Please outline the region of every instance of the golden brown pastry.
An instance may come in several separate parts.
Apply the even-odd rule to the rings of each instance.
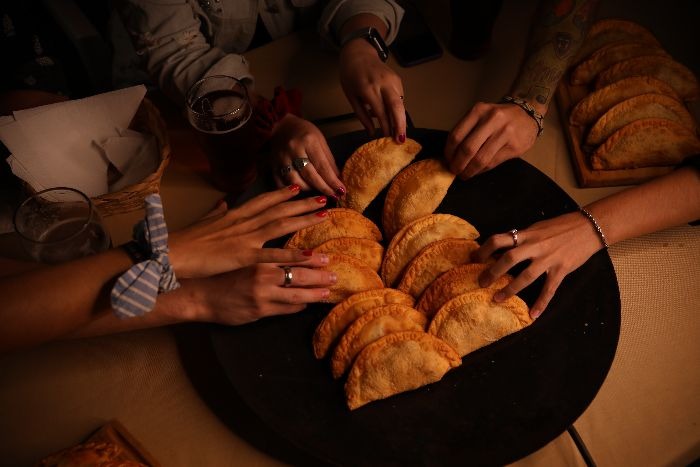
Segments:
[[[333,303],[337,303],[356,293],[376,289],[380,289],[385,286],[377,273],[364,263],[352,257],[336,253],[328,253],[329,264],[320,270],[334,271],[337,277],[337,282],[329,287],[330,295],[325,302]]]
[[[669,85],[662,81],[649,76],[633,76],[610,84],[589,94],[576,104],[572,110],[569,118],[570,124],[578,126],[587,126],[595,122],[607,111],[615,105],[634,96],[650,93],[662,94],[680,101],[680,97],[676,93]]]
[[[373,199],[387,186],[400,170],[409,164],[421,150],[421,145],[408,137],[404,144],[398,144],[390,137],[384,137],[367,143],[358,148],[346,162],[343,168],[341,177],[347,188],[347,193],[344,198],[340,200],[341,205],[355,210],[362,213]]]
[[[431,319],[447,301],[461,294],[469,291],[481,288],[478,282],[478,277],[490,265],[478,263],[472,263],[455,267],[441,275],[427,287],[417,303],[415,308],[425,314]],[[491,284],[487,289],[496,290],[501,289],[512,281],[512,276],[505,274]]]
[[[660,47],[642,43],[634,42],[617,42],[605,46],[597,50],[589,57],[577,65],[572,71],[570,80],[573,85],[586,85],[591,82],[604,70],[618,62],[631,58],[644,55],[656,55],[669,57],[668,53]]]
[[[339,237],[329,240],[314,248],[314,251],[320,253],[339,253],[351,256],[361,261],[375,271],[379,271],[383,257],[384,247],[378,241],[362,238]]]
[[[37,465],[41,467],[88,467],[113,466],[136,467],[146,467],[143,463],[129,459],[125,456],[122,448],[113,443],[101,441],[91,441],[68,448],[48,456],[40,461]]]
[[[608,138],[591,156],[591,165],[595,170],[621,169],[642,167],[675,165],[681,162],[688,156],[700,153],[700,141],[695,133],[671,120],[653,119],[641,119],[633,122],[621,128]]]
[[[384,205],[382,222],[385,236],[389,239],[404,226],[414,220],[434,212],[442,201],[455,178],[454,174],[449,171],[442,160],[432,159],[425,159],[411,164],[400,172],[393,180],[387,193]]]
[[[597,146],[602,143],[616,131],[633,121],[648,118],[654,118],[671,120],[695,132],[695,121],[683,104],[676,100],[667,96],[649,93],[630,98],[614,106],[601,117],[593,126],[589,132],[585,142],[590,146]]]
[[[353,321],[370,309],[392,304],[399,304],[413,307],[414,299],[408,295],[395,289],[381,288],[353,294],[338,304],[328,313],[317,327],[313,337],[313,346],[314,354],[317,359],[323,358],[331,347]]]
[[[457,266],[471,262],[470,254],[480,246],[476,241],[468,239],[448,238],[431,243],[421,250],[415,258],[409,263],[397,288],[416,298],[420,297],[424,290],[441,274]]]
[[[469,223],[463,219],[449,214],[432,214],[418,219],[407,225],[393,237],[387,249],[381,269],[381,276],[387,286],[394,286],[400,282],[404,269],[415,256],[426,246],[435,241],[447,238],[455,238],[476,239],[479,235],[478,231]]]
[[[428,332],[447,342],[462,357],[469,353],[522,329],[532,323],[527,304],[515,295],[500,303],[496,303],[492,299],[494,291],[487,289],[478,289],[460,295],[452,299],[442,306],[433,319],[430,324]]]
[[[312,249],[331,239],[343,237],[364,238],[380,242],[382,237],[378,227],[370,220],[356,211],[344,208],[333,208],[328,210],[328,217],[325,221],[297,231],[285,244],[285,248],[298,249]]]
[[[632,58],[619,62],[600,73],[596,81],[596,89],[599,89],[611,83],[633,76],[651,76],[668,83],[682,99],[689,101],[697,99],[700,94],[700,88],[697,79],[691,70],[669,57],[646,55]]]
[[[440,380],[451,369],[461,365],[460,357],[448,344],[432,335],[422,332],[413,332],[409,331],[389,334],[368,345],[357,357],[351,369],[345,385],[346,400],[349,408],[353,410],[375,400],[383,399],[396,394],[414,389]]]
[[[659,42],[649,30],[638,24],[628,20],[612,19],[601,19],[592,24],[581,47],[572,62],[576,64],[586,59],[597,50],[607,45],[618,42],[634,42],[651,45],[660,46]]]
[[[350,325],[342,336],[335,349],[331,361],[332,376],[337,379],[345,373],[361,350],[371,343],[387,334],[404,331],[416,331],[425,332],[428,323],[425,315],[406,305],[392,304],[372,309],[360,316]]]

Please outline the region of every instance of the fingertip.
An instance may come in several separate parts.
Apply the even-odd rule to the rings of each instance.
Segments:
[[[319,290],[320,299],[323,301],[327,300],[330,296],[330,290],[325,288]]]
[[[295,195],[299,193],[301,189],[301,186],[295,183],[286,187],[288,191],[293,193],[293,195]]]
[[[543,311],[542,309],[538,308],[534,308],[530,310],[530,317],[534,320],[540,317]]]
[[[506,296],[504,292],[503,291],[499,291],[494,294],[493,299],[496,302],[503,302],[505,299],[506,301]]]

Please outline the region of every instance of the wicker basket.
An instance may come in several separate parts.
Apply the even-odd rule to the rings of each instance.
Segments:
[[[91,198],[100,213],[104,217],[143,209],[145,197],[150,194],[159,192],[161,178],[169,162],[171,150],[166,125],[161,116],[159,111],[152,102],[144,98],[130,126],[131,129],[145,133],[149,133],[155,136],[159,152],[160,162],[156,170],[140,182],[126,187],[119,191],[108,193]]]

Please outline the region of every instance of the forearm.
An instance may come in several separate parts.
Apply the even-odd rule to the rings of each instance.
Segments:
[[[325,8],[319,23],[320,34],[327,44],[337,47],[343,36],[349,32],[364,27],[375,27],[388,45],[395,39],[404,11],[397,3],[392,0],[332,0]]]
[[[597,220],[609,244],[700,219],[700,171],[689,166],[677,170],[668,175],[589,204],[588,209]]]
[[[524,60],[519,73],[511,89],[511,95],[524,99],[534,106],[537,111],[544,115],[546,113],[557,86],[565,72],[571,59],[581,46],[592,18],[593,11],[598,2],[597,0],[578,0],[571,2],[560,0],[545,0],[538,9],[528,43]]]

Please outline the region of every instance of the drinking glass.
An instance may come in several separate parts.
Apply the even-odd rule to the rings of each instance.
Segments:
[[[99,215],[89,197],[80,191],[69,187],[55,187],[34,194],[22,202],[15,212],[13,220],[15,228],[27,253],[34,259],[40,262],[54,264],[101,252],[109,248],[111,241]]]
[[[255,177],[254,145],[255,141],[254,128],[249,121],[252,114],[252,103],[245,83],[231,76],[213,75],[202,79],[193,84],[189,90],[186,98],[188,121],[198,132],[198,142],[203,148],[209,161],[212,180],[215,186],[223,191],[241,193]]]

